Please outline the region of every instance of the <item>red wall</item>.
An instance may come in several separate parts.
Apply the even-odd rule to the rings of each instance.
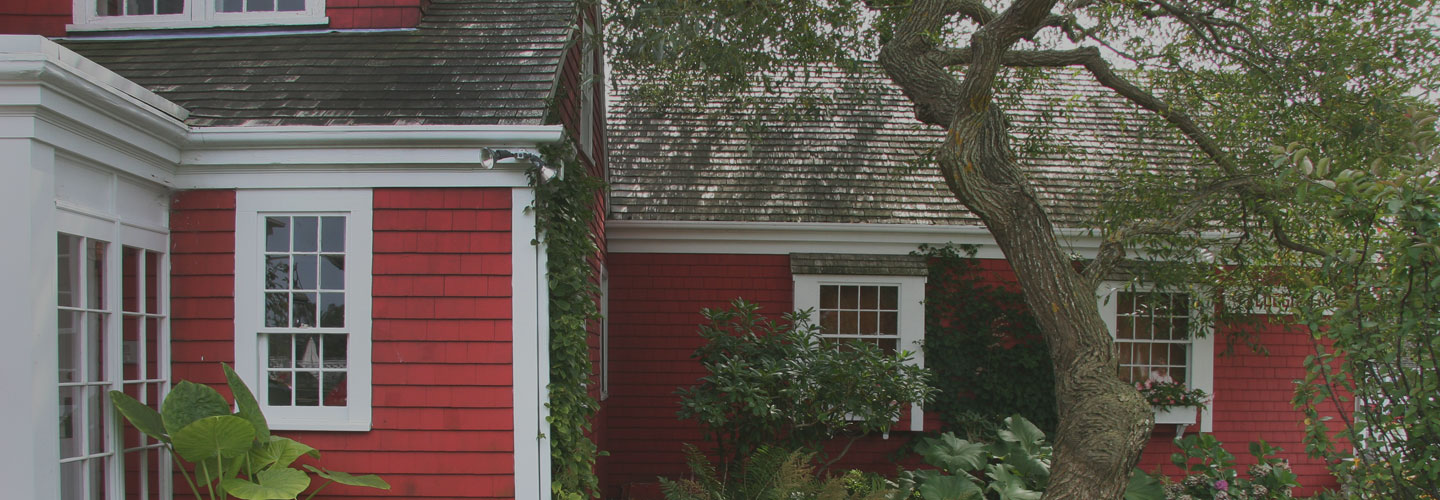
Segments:
[[[329,28],[346,29],[412,28],[417,26],[427,0],[326,0],[326,14],[330,21]],[[62,36],[66,34],[65,26],[73,21],[73,0],[0,0],[0,33],[13,34],[34,34],[48,36]]]
[[[652,498],[657,476],[676,477],[686,473],[680,448],[682,443],[704,444],[698,426],[676,419],[676,388],[692,385],[706,373],[689,355],[701,344],[696,327],[703,321],[698,311],[704,307],[721,307],[738,296],[762,305],[764,311],[775,314],[792,309],[793,285],[786,255],[642,254],[610,254],[610,399],[606,402],[607,452],[602,487],[607,498],[631,491],[638,497]],[[1303,416],[1289,407],[1293,380],[1301,378],[1299,364],[1310,348],[1308,336],[1270,325],[1260,335],[1271,354],[1267,358],[1244,350],[1217,359],[1215,367],[1215,434],[1244,465],[1249,465],[1248,442],[1262,438],[1285,449],[1284,457],[1290,461],[1309,491],[1336,483],[1319,462],[1305,457],[1300,422]],[[887,472],[894,471],[892,452],[911,438],[912,433],[896,432],[889,441],[874,440],[858,442],[840,466]],[[1175,426],[1159,426],[1142,459],[1142,469],[1173,474],[1178,470],[1169,463]],[[996,285],[1015,287],[1014,271],[1001,259],[980,262],[980,281]],[[934,414],[927,415],[927,430],[939,427]],[[912,455],[906,467],[916,463]]]
[[[501,188],[484,189],[379,189],[374,193],[373,370],[373,430],[369,432],[280,432],[322,450],[324,465],[352,473],[381,473],[394,489],[377,496],[374,490],[330,486],[325,496],[433,498],[510,498],[514,492],[511,345],[510,190]],[[172,206],[172,323],[175,378],[224,385],[216,362],[233,360],[233,263],[234,193],[230,191],[193,191],[177,194]]]

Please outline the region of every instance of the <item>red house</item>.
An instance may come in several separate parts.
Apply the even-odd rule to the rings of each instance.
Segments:
[[[652,490],[656,476],[676,477],[685,472],[680,442],[702,443],[699,426],[676,419],[676,387],[691,386],[706,372],[690,355],[700,344],[698,311],[742,297],[772,312],[814,308],[824,336],[863,340],[918,353],[915,362],[926,363],[926,294],[934,285],[921,257],[908,257],[922,245],[976,245],[981,284],[1016,288],[1012,269],[978,219],[957,202],[936,170],[916,167],[942,133],[913,119],[911,104],[895,90],[873,94],[866,90],[893,88],[888,81],[858,82],[851,76],[822,71],[795,86],[776,90],[764,101],[777,106],[807,90],[821,89],[807,119],[755,125],[720,101],[661,109],[627,98],[628,85],[618,82],[609,116],[611,153],[610,219],[607,224],[609,288],[605,400],[605,495]],[[1156,370],[1215,396],[1209,412],[1186,408],[1156,413],[1157,426],[1140,465],[1143,470],[1179,473],[1169,460],[1176,433],[1211,432],[1247,465],[1247,443],[1262,439],[1282,448],[1307,491],[1336,484],[1323,463],[1305,456],[1301,413],[1290,407],[1294,381],[1303,377],[1302,359],[1313,352],[1309,334],[1263,323],[1258,338],[1270,353],[1265,357],[1241,346],[1232,354],[1216,355],[1233,327],[1198,326],[1211,334],[1195,340],[1178,334],[1199,318],[1185,290],[1155,290],[1119,275],[1097,291],[1097,299],[1120,352],[1120,377],[1139,382]],[[1046,128],[1050,146],[1024,149],[1029,173],[1072,255],[1093,257],[1101,241],[1086,230],[1108,182],[1114,182],[1119,151],[1162,170],[1186,164],[1190,149],[1184,139],[1146,120],[1146,114],[1081,74],[1055,73],[1041,91],[1021,97],[1010,124],[1025,135]],[[887,437],[858,442],[840,465],[894,472],[891,455],[920,431],[942,431],[935,414],[916,410]],[[1151,317],[1134,304],[1157,298],[1171,305]],[[1016,371],[1014,384],[1024,386],[1026,374]]]
[[[7,496],[39,499],[170,498],[177,490],[157,444],[124,429],[104,393],[120,389],[152,405],[179,379],[224,385],[218,363],[231,363],[256,392],[274,429],[321,448],[327,466],[384,475],[392,491],[326,490],[335,497],[543,498],[549,495],[547,278],[531,205],[536,193],[528,176],[543,145],[569,141],[590,173],[610,181],[597,264],[607,318],[595,339],[596,393],[603,401],[593,435],[608,455],[597,466],[606,499],[683,472],[680,445],[702,439],[695,425],[675,419],[675,391],[704,373],[692,359],[700,310],[743,296],[773,312],[810,307],[838,318],[828,334],[869,339],[887,348],[915,350],[925,333],[926,262],[908,256],[921,244],[977,244],[987,282],[1013,285],[1010,269],[985,231],[928,170],[908,168],[937,133],[913,122],[899,94],[870,95],[858,103],[833,74],[813,81],[840,97],[811,122],[745,128],[716,108],[650,109],[617,94],[607,132],[596,4],[564,0],[39,0],[1,4],[0,45],[0,149],[10,161],[0,172],[0,224],[14,238],[2,248],[3,312],[17,346],[0,353],[0,376],[11,404],[0,410]],[[1272,355],[1214,355],[1216,334],[1199,341],[1135,335],[1136,316],[1119,303],[1156,293],[1184,303],[1183,292],[1122,292],[1104,303],[1129,357],[1123,367],[1138,374],[1161,368],[1217,395],[1211,412],[1163,414],[1143,467],[1163,464],[1177,424],[1236,445],[1261,438],[1283,447],[1307,486],[1329,482],[1323,465],[1302,457],[1300,418],[1287,404],[1309,338],[1277,328],[1261,337]],[[1022,126],[1044,113],[1066,113],[1065,142],[1129,148],[1163,166],[1186,154],[1186,144],[1149,128],[1124,104],[1101,97],[1082,80],[1057,76],[1053,96],[1082,96],[1092,101],[1073,110],[1045,96],[1025,96]],[[1082,229],[1111,170],[1103,159],[1042,150],[1032,172],[1074,252],[1083,257],[1099,244]],[[917,406],[889,437],[868,439],[851,452],[847,465],[884,470],[891,450],[920,432],[939,429],[934,413]],[[1172,326],[1188,320],[1187,312],[1164,317]]]
[[[421,0],[141,0],[46,0],[0,4],[0,29],[21,35],[0,36],[0,94],[4,111],[3,225],[13,236],[4,247],[5,311],[16,346],[5,353],[6,498],[165,498],[188,490],[165,473],[169,459],[120,423],[105,393],[120,389],[152,405],[178,379],[224,385],[219,363],[231,363],[255,391],[274,429],[318,447],[337,470],[382,474],[394,487],[383,495],[408,498],[542,498],[551,488],[546,412],[547,292],[543,247],[535,246],[534,189],[526,173],[541,146],[569,140],[594,175],[603,172],[605,153],[598,44],[581,36],[598,24],[595,4],[567,1]],[[326,494],[374,496],[374,490],[331,488]]]

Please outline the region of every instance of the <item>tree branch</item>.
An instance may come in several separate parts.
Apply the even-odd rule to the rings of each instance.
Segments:
[[[1242,187],[1253,183],[1254,179],[1250,177],[1239,177],[1216,182],[1194,192],[1185,203],[1173,209],[1169,217],[1133,221],[1106,235],[1100,246],[1097,257],[1084,268],[1082,275],[1093,284],[1103,280],[1125,256],[1125,244],[1128,239],[1141,235],[1167,235],[1176,234],[1188,224],[1205,208],[1211,205],[1215,197],[1223,193],[1238,190]]]

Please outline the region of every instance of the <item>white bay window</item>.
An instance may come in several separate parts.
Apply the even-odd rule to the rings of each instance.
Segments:
[[[72,31],[129,29],[195,28],[233,26],[293,25],[327,25],[324,0],[74,0],[74,23],[66,28]]]

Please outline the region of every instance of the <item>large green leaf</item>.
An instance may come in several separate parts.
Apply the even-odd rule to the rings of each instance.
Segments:
[[[320,455],[318,451],[309,446],[294,440],[279,436],[271,436],[265,444],[257,447],[251,451],[251,460],[255,463],[257,468],[272,464],[276,464],[281,467],[288,467],[301,456],[308,455],[318,459]]]
[[[245,454],[252,448],[254,437],[254,429],[247,420],[229,415],[222,415],[199,419],[172,435],[175,451],[184,459],[191,462],[197,462],[218,456],[226,458],[236,457]]]
[[[164,443],[169,443],[170,439],[165,431],[164,422],[159,412],[120,391],[111,391],[110,396],[112,403],[125,419],[141,432]]]
[[[984,466],[987,461],[985,454],[985,446],[958,438],[952,433],[947,432],[936,438],[925,438],[917,448],[927,463],[939,467],[952,474],[959,474],[980,469]]]
[[[197,484],[209,484],[219,480],[237,477],[241,469],[244,464],[244,460],[238,458],[226,461],[211,458],[196,463],[195,470],[195,475]],[[221,462],[223,462],[223,469],[216,470],[221,466]]]
[[[1136,469],[1131,476],[1124,495],[1124,500],[1164,500],[1165,496],[1164,489],[1160,481],[1140,470]]]
[[[243,381],[229,365],[221,364],[228,384],[234,397],[237,410],[236,415],[249,421],[254,426],[257,439],[262,443],[269,440],[270,434],[267,421],[253,394]]]
[[[358,476],[343,472],[337,471],[328,471],[311,466],[307,464],[302,466],[320,477],[331,480],[337,483],[345,485],[366,487],[386,490],[390,490],[390,485],[376,474]]]
[[[998,464],[989,466],[988,475],[992,480],[988,488],[996,492],[1002,500],[1040,500],[1043,493],[1028,488],[1024,479],[1011,473],[1008,467]]]
[[[917,489],[925,500],[981,500],[985,497],[983,490],[978,486],[966,475],[957,476],[932,476],[924,480]]]
[[[308,475],[299,470],[287,468],[273,468],[256,473],[255,482],[248,481],[243,479],[227,479],[221,482],[221,486],[227,493],[241,499],[248,500],[281,500],[294,499],[308,487],[311,481]]]
[[[1018,443],[1026,453],[1032,456],[1038,454],[1043,444],[1045,436],[1043,432],[1026,418],[1017,414],[1005,419],[1006,426],[998,432],[999,437],[1004,441]]]
[[[208,417],[230,415],[230,406],[220,394],[210,387],[186,381],[182,381],[173,387],[162,404],[161,414],[165,429],[172,437],[180,430],[198,420]]]

